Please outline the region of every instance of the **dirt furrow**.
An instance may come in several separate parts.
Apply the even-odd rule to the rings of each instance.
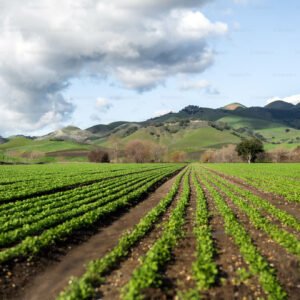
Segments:
[[[195,224],[196,198],[195,191],[192,187],[191,191],[190,202],[186,212],[185,223],[183,230],[184,230],[184,237],[179,240],[178,244],[173,251],[172,255],[172,259],[168,264],[164,273],[163,283],[161,291],[155,291],[157,292],[156,296],[160,295],[159,299],[174,299],[178,293],[178,291],[182,292],[186,292],[190,289],[195,287],[195,283],[193,279],[192,272],[192,264],[196,258],[195,254],[196,248],[196,242],[195,235],[193,229]]]
[[[271,266],[275,268],[277,277],[285,290],[288,294],[288,299],[294,300],[299,299],[300,289],[300,280],[299,263],[298,258],[288,252],[269,237],[267,234],[260,230],[255,229],[251,223],[248,217],[232,203],[231,199],[226,196],[217,186],[216,188],[222,195],[227,203],[233,211],[252,238],[253,242],[257,247],[261,253],[267,260]]]
[[[254,203],[253,207],[257,209],[260,213],[263,216],[269,221],[271,222],[280,228],[294,235],[299,239],[300,239],[300,232],[295,229],[288,226],[289,225],[284,224],[278,219],[270,213],[265,210],[265,209],[261,207],[257,207]],[[240,192],[234,191],[233,190],[229,188],[229,190],[233,191],[234,194],[238,196],[242,197],[245,202],[249,203],[250,207],[252,203],[252,201],[242,196]]]
[[[171,212],[175,207],[181,193],[182,189],[182,182],[181,185],[177,194],[177,195],[170,205],[165,213],[160,220],[146,237],[143,238],[132,250],[128,257],[124,260],[121,263],[118,267],[106,276],[105,281],[97,290],[96,299],[108,299],[106,300],[120,299],[121,290],[124,286],[130,280],[132,273],[136,267],[138,267],[140,263],[140,258],[146,254],[151,247],[160,236],[163,228],[163,224],[168,220]]]
[[[243,188],[251,192],[255,195],[267,200],[272,204],[278,208],[282,210],[287,212],[299,220],[300,220],[300,205],[299,203],[287,201],[283,196],[276,195],[272,193],[263,191],[256,188],[256,187],[252,186],[243,180],[239,178],[222,173],[211,169],[207,169],[211,172],[227,180],[231,183],[236,185],[241,188]]]
[[[219,278],[217,284],[204,293],[204,299],[257,299],[258,297],[265,298],[265,295],[256,278],[250,276],[246,280],[241,277],[238,270],[244,270],[248,273],[248,267],[241,255],[238,248],[234,243],[233,238],[227,235],[224,228],[224,222],[222,217],[218,212],[217,208],[211,195],[203,183],[200,178],[200,183],[204,191],[207,201],[209,211],[211,215],[210,222],[212,229],[212,234],[214,241],[216,252],[217,252],[215,260],[219,269]]]
[[[43,256],[31,261],[25,261],[21,263],[14,263],[13,267],[7,266],[7,270],[4,269],[1,279],[4,287],[0,289],[0,299],[29,300],[42,299],[46,300],[55,299],[55,297],[67,284],[71,276],[79,276],[83,273],[85,269],[84,265],[90,261],[101,257],[117,244],[118,240],[123,233],[134,226],[147,212],[158,204],[162,197],[167,194],[175,180],[176,176],[164,183],[142,201],[130,208],[130,210],[124,211],[117,215],[112,217],[104,223],[99,224],[92,230],[78,232],[79,238],[74,235],[59,247],[57,245],[53,250],[43,253]]]

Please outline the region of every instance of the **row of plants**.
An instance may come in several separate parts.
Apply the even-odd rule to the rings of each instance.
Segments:
[[[218,212],[222,215],[224,222],[225,232],[231,236],[238,247],[243,258],[248,265],[252,275],[258,276],[259,281],[263,289],[268,296],[269,299],[286,299],[287,297],[286,293],[281,286],[275,274],[274,270],[265,259],[254,244],[250,236],[242,224],[240,223],[235,215],[222,196],[204,176],[202,176],[201,181],[210,193],[216,205]]]
[[[62,178],[67,177],[71,178],[80,176],[85,175],[91,175],[110,172],[114,172],[139,169],[140,170],[148,169],[162,166],[162,164],[155,166],[148,164],[139,165],[139,166],[132,164],[91,164],[74,163],[70,164],[58,164],[36,165],[26,165],[2,166],[2,171],[0,175],[0,191],[3,187],[1,186],[9,186],[13,187],[16,183],[29,182],[44,180],[51,180],[55,179],[54,176],[58,178]]]
[[[129,175],[111,181],[93,185],[93,188],[88,191],[84,188],[78,190],[76,194],[72,193],[73,194],[67,193],[69,197],[56,197],[52,195],[50,203],[45,205],[45,201],[42,200],[34,203],[39,205],[25,210],[23,205],[16,208],[14,213],[10,212],[8,216],[0,218],[1,223],[0,228],[1,232],[0,237],[1,241],[1,236],[4,232],[28,225],[32,223],[40,221],[53,215],[61,214],[79,209],[83,206],[97,202],[101,206],[119,196],[123,189],[128,190],[131,186],[135,187],[140,183],[142,183],[150,179],[155,176],[165,173],[165,171],[157,171],[135,175]]]
[[[244,180],[250,185],[254,186],[260,190],[270,192],[282,196],[287,200],[293,202],[300,202],[300,184],[299,186],[300,178],[300,169],[299,164],[290,164],[282,164],[278,165],[268,164],[257,164],[249,166],[241,164],[224,164],[210,165],[209,168]]]
[[[224,194],[231,199],[232,203],[236,205],[249,219],[251,223],[256,229],[261,230],[268,234],[272,239],[287,250],[287,251],[300,257],[300,242],[296,236],[283,229],[279,228],[278,226],[271,222],[260,213],[255,207],[248,205],[243,196],[238,196],[224,185],[219,182],[219,186]]]
[[[54,244],[58,241],[62,240],[72,235],[74,231],[82,228],[86,228],[91,226],[102,219],[105,218],[119,210],[130,206],[141,198],[141,196],[146,194],[150,189],[168,174],[157,176],[153,179],[145,183],[140,187],[110,203],[100,207],[97,207],[79,216],[73,218],[62,223],[57,226],[44,231],[40,235],[27,237],[15,246],[6,249],[0,252],[0,263],[3,263],[18,257],[26,257],[35,255],[44,249]]]
[[[266,200],[253,194],[251,191],[241,188],[236,185],[231,183],[227,180],[219,176],[211,174],[215,181],[225,186],[232,191],[237,195],[241,196],[249,205],[253,206],[257,209],[262,209],[268,213],[274,218],[275,218],[282,223],[300,232],[300,223],[297,218],[296,218],[285,211],[276,207]]]
[[[102,182],[76,188],[62,192],[58,192],[53,194],[41,196],[34,198],[30,198],[26,200],[21,201],[17,201],[14,203],[3,204],[0,208],[0,212],[5,212],[16,217],[24,217],[33,215],[38,214],[46,210],[50,210],[60,206],[62,201],[67,204],[77,200],[81,198],[81,193],[85,192],[85,195],[90,196],[94,193],[101,189],[105,189],[110,186],[114,186],[117,182],[121,181],[122,183],[128,181],[128,176],[124,176],[121,180],[119,178],[115,179],[109,179]],[[9,215],[4,215],[0,217],[0,222],[2,223],[10,219]],[[130,175],[131,178],[139,176]]]
[[[143,290],[150,287],[159,287],[162,283],[162,276],[160,271],[171,258],[172,249],[174,248],[178,241],[183,235],[183,227],[185,220],[186,209],[189,202],[190,191],[189,180],[189,173],[187,173],[183,180],[183,186],[182,193],[175,208],[171,213],[169,220],[164,227],[161,236],[154,244],[142,259],[142,264],[133,271],[130,281],[125,286],[122,291],[122,297],[124,300],[135,299],[143,299]]]
[[[209,213],[205,196],[202,189],[197,181],[195,172],[193,172],[192,179],[193,184],[195,188],[196,198],[196,219],[194,231],[196,239],[196,260],[193,264],[192,268],[194,277],[198,290],[200,291],[208,289],[211,285],[215,283],[218,272],[217,266],[214,260],[215,251],[214,246],[211,227],[209,224]]]
[[[166,168],[166,165],[159,165],[146,168],[141,168],[137,165],[136,167],[132,167],[128,169],[125,168],[117,171],[112,167],[105,172],[100,172],[93,174],[89,174],[81,173],[78,169],[78,175],[74,177],[66,176],[57,176],[53,175],[51,180],[38,180],[31,183],[29,182],[19,182],[13,185],[6,186],[2,186],[2,190],[0,187],[0,203],[10,202],[15,200],[32,197],[40,193],[55,191],[60,189],[64,189],[71,188],[77,185],[90,184],[111,178],[115,178],[119,176],[123,176],[135,173],[139,173],[145,171],[147,172],[149,169]]]
[[[86,197],[83,201],[87,203],[78,206],[73,204],[73,206],[71,205],[68,210],[65,210],[60,213],[46,215],[45,217],[36,222],[32,222],[25,224],[21,227],[8,231],[0,233],[0,247],[7,247],[11,245],[20,241],[28,236],[41,234],[40,233],[44,230],[51,228],[66,221],[84,214],[92,210],[103,206],[109,203],[117,200],[121,197],[126,195],[133,191],[134,191],[153,179],[160,176],[165,177],[171,173],[164,171],[160,171],[162,172],[157,172],[146,178],[133,184],[129,182],[124,186],[120,189],[119,189],[114,193],[110,193],[103,197],[100,195],[96,194],[90,197]]]
[[[169,166],[163,169],[159,168],[154,170],[150,169],[148,171],[144,170],[141,172],[137,172],[126,174],[126,173],[122,176],[104,178],[98,182],[88,185],[80,185],[71,189],[44,195],[40,196],[12,202],[0,205],[0,212],[4,212],[10,215],[20,210],[28,212],[28,214],[34,214],[45,209],[49,206],[50,207],[55,207],[55,202],[59,200],[68,202],[70,199],[74,199],[83,192],[86,194],[93,193],[103,187],[107,187],[113,183],[126,181],[128,176],[133,177],[139,177],[143,175],[147,176],[148,173],[159,171],[168,170],[166,169],[174,170],[179,168],[179,166]]]
[[[98,196],[97,194],[91,197],[84,198],[87,203],[77,206],[71,207],[71,208],[60,213],[52,214],[48,215],[36,222],[32,222],[21,227],[5,232],[0,232],[0,247],[7,247],[29,236],[33,235],[37,235],[46,230],[73,218],[75,218],[88,212],[103,206],[108,203],[112,203],[120,198],[141,187],[145,184],[158,176],[164,177],[169,174],[163,173],[163,175],[159,174],[155,174],[137,183],[133,184],[129,183],[124,187],[120,190],[113,194],[110,194],[104,197]]]
[[[167,209],[174,200],[177,193],[183,176],[186,171],[179,174],[167,195],[159,202],[159,204],[146,214],[134,228],[123,235],[119,240],[117,245],[108,253],[102,258],[90,262],[87,267],[86,272],[79,278],[72,278],[69,285],[59,296],[57,300],[65,300],[90,299],[95,296],[95,287],[98,286],[105,281],[105,275],[124,258],[126,258],[132,248],[153,228],[160,218],[166,211]]]

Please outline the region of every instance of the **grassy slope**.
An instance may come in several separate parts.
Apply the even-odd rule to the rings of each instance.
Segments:
[[[267,121],[255,119],[246,118],[242,118],[237,116],[230,117],[225,117],[218,120],[222,122],[227,123],[234,128],[247,127],[264,136],[269,142],[265,144],[265,150],[271,150],[279,147],[287,149],[291,149],[295,148],[300,145],[300,130],[295,129],[278,123],[272,123]],[[272,144],[272,142],[280,142],[280,145]],[[286,132],[287,127],[291,131]]]
[[[8,142],[4,144],[0,145],[0,150],[18,151],[22,152],[27,151],[34,151],[49,152],[62,150],[81,149],[88,149],[90,145],[82,145],[77,143],[64,141],[55,141],[43,140],[37,141],[28,139],[21,137],[16,137],[14,138],[13,138]]]
[[[282,124],[269,122],[270,121],[266,121],[259,119],[245,118],[237,116],[232,116],[228,117],[224,117],[218,120],[219,122],[223,122],[228,124],[234,128],[249,127],[247,128],[259,130],[260,129],[274,128],[278,127],[282,127]]]
[[[261,133],[264,136],[268,139],[276,141],[281,141],[295,139],[298,137],[300,138],[300,130],[286,127],[278,127],[274,128],[271,128],[258,130],[257,132]],[[285,132],[287,128],[289,129],[289,132]]]
[[[137,139],[147,140],[155,142],[168,147],[169,150],[174,151],[180,150],[190,152],[197,152],[203,150],[207,148],[218,148],[223,145],[232,143],[236,144],[240,141],[237,137],[233,135],[228,131],[220,131],[208,126],[200,128],[193,128],[189,127],[179,130],[168,131],[161,127],[154,127],[149,127],[140,129],[129,136],[125,137],[122,141],[123,145],[124,145],[130,141]],[[106,146],[110,146],[108,141],[103,141],[100,145]]]
[[[37,152],[46,153],[58,151],[63,150],[63,151],[76,150],[82,150],[89,149],[90,145],[84,145],[73,142],[63,141],[57,141],[43,140],[37,141],[29,139],[22,137],[14,137],[9,140],[9,142],[0,145],[0,160],[12,162],[26,162],[29,160],[21,156],[24,152]],[[62,158],[56,157],[51,157],[45,156],[31,161],[40,162],[53,162],[58,161]],[[85,161],[88,159],[85,157],[66,157],[65,160],[72,161]]]

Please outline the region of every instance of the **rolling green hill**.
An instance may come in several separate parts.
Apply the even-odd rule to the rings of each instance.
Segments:
[[[186,151],[190,158],[198,158],[200,153],[209,148],[219,148],[225,145],[239,143],[241,139],[255,136],[263,141],[266,149],[272,149],[277,147],[294,148],[300,145],[300,105],[292,105],[279,100],[264,107],[246,107],[238,103],[233,103],[218,109],[204,108],[196,106],[188,106],[177,113],[171,113],[141,122],[115,122],[107,125],[99,124],[84,130],[73,126],[69,126],[53,132],[45,136],[36,138],[30,138],[22,136],[16,136],[5,139],[1,137],[0,150],[0,161],[24,161],[45,162],[61,160],[77,160],[82,161],[86,160],[88,151],[95,147],[103,147],[109,151],[116,139],[123,149],[131,140],[147,140],[164,146],[169,152],[178,151]]]

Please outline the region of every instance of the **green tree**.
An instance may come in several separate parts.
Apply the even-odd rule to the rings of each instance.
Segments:
[[[248,163],[255,162],[256,159],[258,154],[264,152],[263,143],[259,140],[254,138],[252,139],[248,139],[242,140],[242,142],[237,145],[236,150],[238,154],[238,155],[242,157],[248,161]]]

